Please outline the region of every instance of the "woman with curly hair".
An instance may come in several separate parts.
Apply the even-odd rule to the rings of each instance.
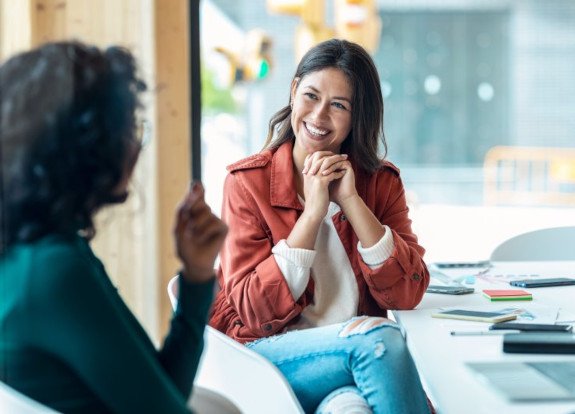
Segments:
[[[18,391],[63,413],[186,413],[188,400],[203,345],[203,331],[212,297],[214,261],[227,231],[226,225],[212,214],[205,201],[202,184],[195,183],[179,205],[175,219],[174,236],[177,253],[182,264],[178,306],[162,349],[158,351],[122,300],[88,244],[94,233],[93,216],[103,206],[123,202],[128,196],[127,187],[141,147],[137,134],[136,112],[139,106],[139,95],[146,87],[137,77],[134,59],[128,51],[115,47],[101,50],[74,41],[49,44],[14,57],[0,66],[0,216],[2,227],[0,239],[0,379]]]

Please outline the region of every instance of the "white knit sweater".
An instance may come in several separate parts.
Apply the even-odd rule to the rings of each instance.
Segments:
[[[357,314],[359,297],[357,285],[351,264],[331,218],[341,210],[336,203],[330,202],[327,214],[320,227],[313,250],[290,248],[285,240],[281,240],[272,250],[275,259],[288,284],[291,292],[296,301],[305,291],[311,273],[315,284],[313,301],[304,309],[298,322],[288,328],[292,330],[323,326],[348,320]],[[382,265],[385,260],[390,257],[394,249],[393,238],[389,227],[385,226],[385,233],[379,242],[369,248],[363,248],[358,241],[357,248],[365,264],[374,269]]]

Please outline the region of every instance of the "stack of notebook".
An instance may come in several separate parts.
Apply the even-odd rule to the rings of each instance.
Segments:
[[[524,290],[514,289],[504,289],[502,290],[483,290],[483,295],[492,301],[498,301],[521,300],[532,300],[532,294]]]

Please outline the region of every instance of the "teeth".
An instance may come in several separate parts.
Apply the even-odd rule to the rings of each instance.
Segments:
[[[322,136],[328,133],[328,132],[329,131],[316,128],[313,126],[309,124],[306,124],[307,128],[311,133],[315,135]]]

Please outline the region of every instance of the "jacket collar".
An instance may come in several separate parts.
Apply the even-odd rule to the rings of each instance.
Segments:
[[[293,141],[288,141],[280,146],[272,155],[270,186],[270,201],[272,206],[277,207],[284,207],[299,210],[304,210],[297,196],[297,190],[294,172],[293,153]]]

